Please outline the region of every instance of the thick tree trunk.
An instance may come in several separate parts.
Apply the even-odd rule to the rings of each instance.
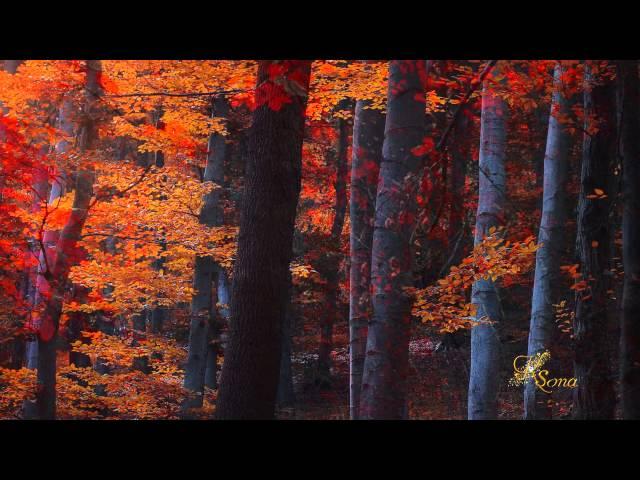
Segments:
[[[561,82],[562,68],[558,62],[554,72],[554,88],[548,125],[546,149],[544,157],[542,214],[539,233],[537,241],[541,245],[536,254],[536,261],[533,290],[531,318],[528,345],[528,355],[532,356],[550,349],[555,327],[553,303],[557,303],[560,274],[560,266],[561,254],[565,246],[564,238],[567,213],[566,184],[568,179],[570,135],[558,119],[558,115],[566,115],[570,113],[568,99],[563,95]],[[535,382],[531,381],[525,385],[524,402],[525,409],[524,414],[525,419],[551,419],[551,409],[548,403],[550,396],[537,388]]]
[[[281,325],[286,309],[289,270],[296,210],[299,197],[301,177],[301,160],[305,113],[311,61],[260,61],[256,97],[257,106],[254,112],[248,147],[245,188],[241,214],[237,256],[233,278],[230,337],[223,366],[216,415],[219,419],[273,419],[278,382],[281,352]]]
[[[479,244],[488,233],[489,229],[502,223],[505,197],[506,116],[507,112],[506,102],[491,92],[486,81],[483,88],[482,101],[479,165],[479,193],[474,244]],[[468,398],[468,418],[472,420],[493,419],[497,418],[497,394],[499,378],[500,344],[495,324],[480,324],[472,328],[471,339],[471,362]],[[475,281],[472,287],[472,302],[477,308],[476,320],[501,321],[501,307],[495,284],[490,280]]]
[[[356,102],[353,135],[350,205],[350,295],[349,334],[350,418],[354,420],[359,418],[359,408],[367,333],[367,326],[372,314],[370,287],[371,257],[375,203],[384,136],[385,114],[380,111],[367,108],[372,102],[365,100]]]
[[[640,135],[640,83],[637,61],[621,61],[617,64],[619,128],[623,169],[623,217],[622,221],[623,243],[624,282],[622,303],[620,375],[622,403],[622,414],[624,419],[640,419],[640,250],[640,146],[638,142]]]
[[[189,344],[189,351],[184,384],[185,388],[197,393],[195,399],[184,404],[187,408],[200,407],[202,404],[205,384],[211,388],[216,386],[217,345],[210,342],[217,339],[211,333],[218,330],[214,324],[218,322],[216,307],[216,298],[213,294],[213,284],[216,276],[219,284],[225,274],[223,269],[215,263],[211,257],[198,257],[195,264],[194,277],[194,287],[195,293],[192,299]],[[212,133],[209,140],[207,163],[203,180],[213,182],[217,187],[204,197],[204,203],[200,213],[200,223],[209,226],[219,226],[223,224],[222,187],[224,180],[224,164],[227,153],[226,137],[217,133]],[[213,115],[224,119],[228,116],[229,107],[226,99],[219,97],[214,102]]]
[[[70,216],[61,233],[56,248],[56,259],[51,272],[45,272],[50,294],[43,311],[38,332],[38,362],[36,403],[39,419],[55,419],[56,409],[56,342],[64,295],[70,270],[77,254],[76,249],[88,214],[94,179],[94,170],[92,165],[85,165],[77,172],[74,199]],[[80,129],[78,141],[80,152],[87,152],[93,149],[97,138],[97,126],[94,118],[96,101],[99,94],[99,78],[101,67],[99,61],[87,61],[86,88],[86,100],[82,125]]]
[[[369,325],[360,404],[360,417],[364,419],[404,419],[407,413],[406,402],[408,367],[408,350],[411,328],[411,300],[403,288],[413,286],[411,237],[415,227],[416,203],[413,196],[422,159],[411,151],[421,145],[425,134],[425,87],[426,83],[425,60],[393,60],[390,65],[386,124],[377,195],[371,266],[373,316]]]
[[[612,419],[615,402],[613,386],[610,376],[607,342],[607,308],[610,270],[611,266],[610,249],[610,224],[609,215],[613,184],[612,168],[616,152],[615,86],[612,81],[594,75],[588,62],[585,66],[585,80],[587,84],[584,95],[585,130],[589,132],[589,122],[596,118],[598,131],[584,136],[580,196],[579,194],[576,248],[581,267],[581,272],[588,285],[587,289],[577,294],[576,314],[574,324],[575,348],[575,374],[578,385],[574,391],[574,417],[578,419]],[[600,189],[607,193],[607,198],[587,198],[594,195],[595,189]]]
[[[295,400],[291,360],[292,350],[292,334],[294,319],[294,308],[292,296],[294,291],[289,277],[289,294],[287,307],[282,327],[282,344],[280,370],[276,402],[279,407],[286,407],[294,404]]]
[[[348,172],[348,138],[350,134],[350,121],[340,118],[338,122],[338,145],[336,157],[336,171],[334,217],[327,250],[320,271],[327,280],[326,293],[326,309],[321,316],[321,329],[318,368],[318,375],[321,382],[330,382],[331,358],[333,326],[339,311],[339,270],[341,258],[341,234],[343,229],[347,204],[347,193],[346,188]],[[342,104],[342,109],[351,109],[353,104]]]

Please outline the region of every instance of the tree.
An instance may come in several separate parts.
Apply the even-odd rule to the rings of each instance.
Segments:
[[[371,276],[373,315],[368,330],[360,406],[360,417],[364,419],[398,419],[407,417],[406,395],[408,368],[408,350],[411,326],[411,298],[404,288],[413,286],[411,240],[416,221],[416,203],[413,197],[422,158],[415,149],[421,146],[425,135],[425,95],[426,79],[425,60],[395,60],[390,63],[386,122],[376,201],[371,264]]]
[[[481,279],[474,282],[472,289],[472,302],[476,307],[476,321],[482,322],[473,327],[471,334],[471,364],[468,397],[468,420],[497,419],[497,394],[499,378],[500,342],[495,324],[500,322],[502,316],[500,302],[495,284],[491,279]],[[474,245],[480,244],[491,229],[503,224],[506,179],[505,170],[506,142],[506,123],[507,107],[505,101],[493,91],[490,81],[493,72],[483,85],[481,119],[479,167],[479,188]]]
[[[578,419],[612,419],[615,400],[613,386],[610,376],[607,342],[607,306],[610,281],[606,273],[611,270],[610,235],[610,194],[613,189],[613,163],[616,153],[615,85],[604,65],[588,62],[585,66],[584,115],[585,119],[582,163],[578,207],[576,251],[580,262],[580,271],[588,286],[577,294],[574,325],[575,345],[575,374],[578,384],[574,392],[574,417]]]
[[[216,264],[212,256],[198,256],[195,261],[194,278],[194,293],[191,305],[191,320],[189,338],[189,353],[185,373],[184,387],[198,394],[188,406],[202,406],[205,383],[205,377],[208,361],[212,364],[213,383],[209,387],[215,388],[215,366],[217,362],[217,348],[210,346],[211,338],[210,332],[216,330],[217,317],[216,300],[213,295],[214,277],[219,277],[224,274],[223,268]],[[223,222],[222,195],[222,186],[224,182],[224,164],[227,153],[226,137],[215,131],[210,135],[206,166],[203,181],[215,183],[214,189],[205,195],[199,219],[201,223],[210,226],[221,226]],[[227,99],[219,98],[213,102],[213,115],[223,119],[228,116],[229,108]],[[217,298],[217,287],[215,291]]]
[[[565,223],[567,215],[567,198],[566,187],[569,169],[569,133],[559,119],[569,114],[569,102],[562,90],[562,66],[559,62],[554,69],[554,85],[544,159],[542,216],[538,238],[540,247],[536,254],[536,262],[533,292],[531,318],[528,345],[528,356],[534,356],[549,349],[555,327],[553,303],[558,303],[558,295],[560,275],[560,259],[564,244]],[[525,419],[551,419],[551,410],[548,402],[549,396],[539,390],[531,380],[525,386]]]
[[[80,166],[76,174],[75,191],[71,215],[60,234],[56,249],[56,257],[54,265],[44,273],[47,282],[46,295],[47,299],[42,315],[38,331],[38,350],[37,379],[38,385],[36,401],[39,419],[56,419],[56,342],[64,293],[72,263],[77,260],[77,244],[87,217],[91,199],[94,179],[94,170],[90,161],[85,160],[85,164]],[[101,66],[99,61],[86,61],[85,101],[82,122],[78,137],[79,149],[81,153],[88,154],[96,147],[97,138],[96,105],[100,92],[99,78]]]
[[[231,323],[229,340],[222,371],[216,415],[220,419],[261,419],[273,417],[278,383],[281,348],[281,325],[286,309],[288,289],[288,271],[291,258],[295,215],[300,189],[302,144],[304,131],[304,118],[311,66],[311,61],[261,61],[259,65],[256,103],[249,140],[245,180],[245,188],[241,214],[237,258],[234,269],[231,302]]]
[[[356,103],[353,131],[353,140],[351,174],[350,215],[350,261],[349,361],[350,417],[353,421],[359,418],[360,395],[367,337],[367,326],[372,314],[370,289],[371,255],[376,194],[383,145],[385,122],[385,114],[379,110],[371,108],[371,101],[361,100]]]
[[[334,216],[328,240],[329,244],[318,266],[318,271],[324,276],[327,281],[325,311],[321,318],[321,334],[318,364],[318,376],[321,384],[330,384],[331,357],[333,326],[336,318],[339,314],[339,279],[342,244],[341,240],[347,206],[347,202],[348,152],[348,145],[351,121],[341,117],[336,120],[338,130],[337,151],[330,153],[336,160],[336,180],[334,185],[335,191]],[[336,107],[348,110],[353,109],[353,103],[349,101],[343,101]]]
[[[623,245],[624,279],[621,326],[621,356],[620,373],[622,404],[622,414],[624,419],[640,419],[640,323],[638,319],[640,315],[640,251],[638,247],[640,243],[640,147],[637,140],[640,135],[640,83],[637,61],[618,61],[617,66],[618,124],[621,146],[623,177],[623,214],[622,223]]]

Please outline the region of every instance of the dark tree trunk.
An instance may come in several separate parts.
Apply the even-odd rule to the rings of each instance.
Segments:
[[[447,233],[450,256],[440,273],[438,278],[446,274],[451,265],[458,265],[463,258],[466,236],[470,236],[465,220],[466,214],[464,205],[465,197],[465,184],[467,172],[467,163],[471,158],[470,140],[473,124],[470,112],[470,108],[466,107],[460,116],[454,128],[453,135],[453,145],[449,148],[451,162],[449,180],[450,184],[449,193],[450,204],[448,220],[448,228]]]
[[[292,350],[292,334],[294,319],[294,313],[293,296],[294,290],[291,284],[291,280],[289,277],[289,295],[287,307],[282,327],[282,346],[281,355],[280,372],[277,395],[277,403],[278,407],[286,407],[294,404],[295,400],[291,360]]]
[[[92,166],[83,166],[76,174],[75,194],[71,214],[61,233],[56,248],[56,260],[51,271],[45,272],[50,295],[46,302],[38,331],[38,362],[36,402],[39,419],[55,419],[56,411],[56,342],[64,295],[70,270],[77,254],[76,250],[88,213],[94,181],[94,171]],[[79,132],[78,144],[81,153],[94,149],[97,138],[97,126],[94,116],[96,114],[95,105],[99,92],[99,76],[101,68],[99,61],[87,61],[86,87],[85,92],[86,99],[84,108],[82,125]]]
[[[371,257],[375,203],[384,136],[385,114],[381,111],[367,108],[372,103],[366,100],[356,102],[353,135],[350,205],[350,303],[349,322],[350,342],[349,346],[350,378],[350,418],[354,420],[359,418],[359,408],[367,333],[367,326],[372,314],[370,287]]]
[[[286,311],[289,272],[296,210],[299,197],[301,177],[301,161],[305,114],[311,61],[260,61],[256,94],[256,106],[249,138],[245,186],[231,299],[231,321],[230,336],[222,371],[216,415],[220,419],[273,419],[278,382],[281,353],[281,324]]]
[[[624,419],[640,419],[640,200],[640,146],[638,142],[640,138],[640,83],[637,61],[619,61],[617,67],[618,91],[618,119],[620,131],[623,177],[623,217],[622,221],[623,241],[624,285],[623,290],[620,352],[620,373],[622,404],[622,414]]]
[[[216,388],[216,375],[218,347],[216,338],[218,318],[216,305],[218,287],[214,289],[214,278],[219,284],[225,274],[224,270],[213,261],[212,257],[197,257],[194,272],[194,287],[195,293],[192,299],[188,358],[185,374],[184,387],[198,394],[194,399],[186,402],[185,407],[190,408],[202,406],[205,385],[211,388]],[[209,226],[219,226],[223,224],[222,191],[224,180],[224,164],[227,153],[226,139],[222,134],[212,133],[209,140],[207,163],[203,180],[213,182],[216,188],[204,197],[204,203],[200,213],[200,223]],[[226,99],[220,97],[214,101],[213,115],[225,119],[229,116],[229,106]]]
[[[426,81],[425,60],[393,60],[390,65],[386,124],[377,195],[372,251],[372,294],[373,316],[369,326],[364,367],[360,409],[360,417],[364,419],[401,419],[407,416],[406,400],[408,369],[408,351],[411,328],[411,298],[403,289],[413,285],[411,236],[415,228],[416,204],[414,197],[421,160],[412,150],[422,144],[425,133],[425,87]]]
[[[157,306],[150,312],[150,320],[149,324],[151,333],[156,334],[161,333],[164,324],[168,315],[169,311],[166,306]],[[153,163],[159,168],[164,167],[165,163],[164,153],[159,150],[153,153]],[[160,272],[164,271],[165,259],[161,255],[154,263],[154,267]],[[162,109],[157,109],[154,113],[154,119],[155,127],[159,129],[160,123],[160,119],[162,115]],[[163,231],[163,235],[160,243],[162,251],[166,251],[166,243]],[[166,182],[166,176],[163,176],[163,182]],[[166,199],[166,195],[164,195],[160,198]]]
[[[574,392],[574,417],[578,419],[612,419],[615,403],[613,385],[610,377],[609,354],[607,347],[607,304],[611,263],[610,252],[610,200],[612,196],[612,170],[616,149],[615,88],[614,82],[592,74],[591,67],[587,62],[585,66],[585,80],[588,84],[584,94],[585,130],[590,131],[589,118],[596,118],[598,131],[584,136],[581,178],[581,189],[579,194],[576,248],[581,267],[582,276],[588,283],[587,289],[577,294],[576,314],[574,324],[575,348],[575,375],[577,379],[577,386]],[[600,189],[607,193],[607,198],[587,198],[594,194],[595,189]]]
[[[339,268],[342,257],[341,252],[341,234],[343,229],[347,203],[347,195],[346,188],[348,172],[348,143],[352,121],[341,118],[337,120],[338,126],[338,143],[336,157],[336,171],[334,217],[328,245],[320,270],[327,281],[325,310],[321,316],[321,329],[318,368],[318,375],[321,383],[330,383],[331,358],[333,326],[339,311]],[[344,102],[339,108],[343,110],[352,109],[352,103]]]

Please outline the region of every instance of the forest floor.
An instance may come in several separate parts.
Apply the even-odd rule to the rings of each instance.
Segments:
[[[444,349],[440,344],[443,338],[418,324],[414,329],[410,346],[409,409],[409,418],[426,420],[467,419],[467,396],[470,360],[470,332],[463,332],[458,338],[457,345]],[[296,402],[292,407],[280,409],[277,414],[278,419],[335,420],[349,420],[348,331],[347,325],[341,322],[335,325],[333,340],[334,346],[332,353],[332,382],[330,386],[322,388],[314,384],[313,377],[319,342],[318,332],[311,329],[299,329],[294,337],[292,364]],[[513,372],[513,358],[527,353],[528,310],[522,305],[506,303],[504,324],[499,330],[502,341],[502,364],[498,403],[499,419],[521,419],[523,414],[523,388],[509,386],[509,380]],[[571,401],[571,390],[558,390],[551,397],[554,419],[568,419]],[[553,358],[549,368],[553,371],[565,372],[567,377],[572,370],[570,357],[565,350],[554,348],[560,358]]]

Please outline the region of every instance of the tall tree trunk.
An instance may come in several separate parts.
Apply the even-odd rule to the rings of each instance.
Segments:
[[[168,309],[164,306],[157,306],[150,312],[150,332],[156,334],[160,334],[168,314]],[[165,164],[164,152],[158,150],[153,153],[153,162],[157,168],[162,168]],[[153,118],[155,127],[160,129],[160,125],[163,111],[160,107],[154,111]],[[160,272],[164,272],[165,258],[161,256],[154,262],[154,267]],[[163,231],[160,243],[162,251],[166,251],[166,243],[164,233]],[[166,176],[163,176],[162,182],[166,182]],[[162,195],[161,199],[166,199],[166,195]]]
[[[368,108],[372,103],[368,100],[360,100],[356,103],[353,136],[350,205],[350,292],[349,337],[350,419],[355,420],[359,418],[359,408],[367,333],[367,326],[372,314],[370,288],[371,256],[376,193],[384,138],[385,114],[381,111]]]
[[[640,135],[640,83],[637,61],[619,61],[617,65],[619,127],[623,168],[623,217],[622,221],[623,241],[624,284],[622,305],[620,371],[622,406],[623,419],[640,419],[640,251],[639,247],[640,243],[640,146],[638,142]]]
[[[576,248],[581,267],[581,272],[588,285],[587,290],[577,293],[576,312],[574,324],[575,348],[575,374],[578,385],[574,391],[574,417],[578,419],[612,419],[615,402],[613,386],[610,376],[607,342],[607,291],[610,285],[609,277],[611,265],[610,250],[610,201],[613,184],[612,168],[616,152],[615,86],[613,82],[593,73],[591,64],[587,63],[585,67],[585,77],[584,110],[586,122],[584,139],[581,178],[581,189],[579,194]],[[607,198],[587,198],[594,194],[596,188],[608,193]],[[590,129],[593,118],[597,122],[598,130],[594,134]]]
[[[278,382],[281,352],[281,324],[286,310],[289,272],[296,210],[300,192],[301,174],[301,161],[305,114],[311,61],[261,61],[259,65],[256,101],[248,147],[245,188],[241,214],[237,256],[233,278],[230,337],[223,366],[216,415],[219,419],[273,419]]]
[[[318,368],[319,379],[323,382],[329,382],[331,365],[331,357],[333,326],[339,311],[339,272],[341,257],[341,234],[343,229],[347,204],[347,194],[346,187],[348,172],[348,140],[351,122],[340,117],[337,121],[338,127],[338,142],[336,158],[336,171],[334,216],[327,249],[320,271],[327,280],[326,293],[326,309],[321,316],[321,329]],[[349,101],[341,104],[338,108],[343,110],[352,109],[353,103]]]
[[[536,261],[533,290],[530,328],[528,344],[528,355],[533,356],[550,348],[555,327],[553,303],[557,303],[560,274],[560,267],[561,254],[565,246],[564,238],[567,213],[566,184],[568,179],[570,136],[568,132],[558,119],[558,115],[568,115],[570,111],[569,100],[563,95],[561,79],[562,67],[558,62],[554,72],[554,87],[548,124],[546,149],[544,157],[542,214],[538,239],[540,247],[536,254]],[[525,419],[551,419],[551,409],[548,403],[550,396],[537,388],[534,382],[530,381],[525,385],[524,402],[525,409],[524,414]]]
[[[215,387],[217,357],[217,345],[211,344],[211,330],[217,330],[213,324],[217,323],[216,298],[213,294],[213,284],[216,277],[218,284],[225,271],[213,261],[212,257],[196,257],[194,276],[194,287],[195,293],[192,299],[189,348],[184,387],[198,394],[193,400],[186,402],[185,407],[190,408],[202,406],[205,383],[210,387]],[[209,226],[219,226],[223,224],[222,193],[222,186],[224,182],[224,164],[227,153],[226,137],[218,133],[212,133],[209,140],[207,163],[203,180],[213,182],[217,187],[204,197],[204,203],[200,213],[200,223]],[[229,113],[229,106],[226,99],[219,97],[214,102],[212,115],[226,119]],[[209,367],[208,383],[206,377],[207,363]]]
[[[56,260],[51,272],[47,271],[46,276],[50,293],[43,311],[38,332],[38,364],[36,401],[39,419],[55,419],[56,411],[56,350],[59,322],[63,304],[63,299],[70,271],[84,224],[87,218],[92,193],[94,178],[94,168],[90,164],[81,166],[76,175],[75,191],[71,214],[60,235],[56,248]],[[99,78],[101,66],[99,61],[89,60],[87,64],[85,95],[86,99],[78,141],[80,153],[90,152],[94,147],[97,137],[97,127],[95,119],[95,106],[99,93]]]
[[[48,289],[48,283],[44,276],[47,266],[52,269],[56,259],[56,247],[60,234],[60,230],[47,228],[42,235],[42,244],[39,248],[38,261],[33,290],[30,294],[34,309],[39,309],[42,302],[42,293]],[[55,208],[59,200],[65,193],[67,181],[67,172],[60,171],[58,175],[54,176],[48,196],[47,204],[49,208]],[[74,125],[71,119],[73,106],[70,101],[65,100],[60,108],[58,115],[58,128],[66,135],[71,137],[74,133]],[[37,337],[26,344],[26,366],[30,369],[36,369],[38,361],[38,342]],[[69,150],[69,142],[64,139],[58,142],[55,147],[55,153],[62,156]],[[40,325],[34,325],[35,329]]]
[[[425,97],[426,73],[424,60],[393,60],[390,65],[386,125],[376,202],[371,265],[373,317],[369,325],[360,404],[360,417],[364,419],[405,419],[407,411],[406,404],[408,365],[408,349],[411,330],[411,300],[403,288],[413,286],[411,237],[415,227],[416,203],[413,196],[422,159],[411,150],[422,144],[425,133]]]
[[[479,167],[479,192],[474,245],[479,244],[488,233],[489,229],[502,223],[505,197],[506,118],[507,112],[506,102],[492,92],[486,80],[483,87],[481,121]],[[471,362],[468,398],[468,418],[472,420],[493,419],[497,418],[497,394],[499,378],[500,344],[495,324],[480,324],[472,328],[471,337]],[[501,321],[501,307],[495,284],[490,280],[475,281],[472,287],[472,302],[477,308],[476,320]]]

